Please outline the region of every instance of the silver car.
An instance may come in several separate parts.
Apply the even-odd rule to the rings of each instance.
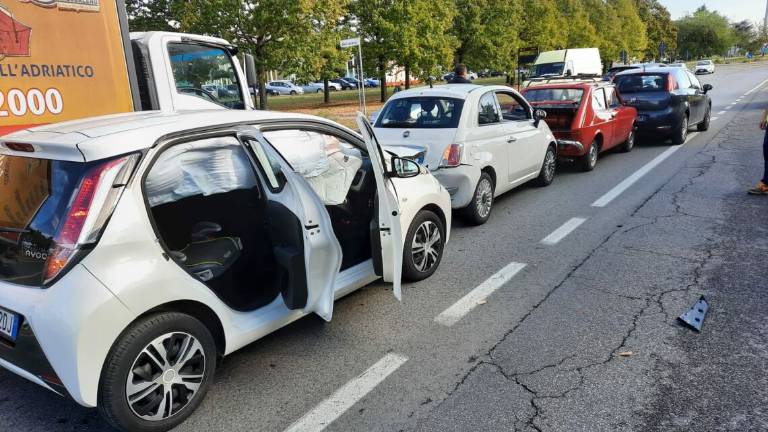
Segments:
[[[304,94],[304,90],[300,87],[287,80],[278,80],[274,81],[267,82],[266,88],[268,92],[270,91],[280,95],[289,95]]]

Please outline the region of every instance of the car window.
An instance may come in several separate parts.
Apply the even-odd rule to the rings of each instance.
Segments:
[[[690,81],[690,87],[701,90],[703,88],[702,87],[697,77],[693,74],[689,72],[685,72],[688,77]]]
[[[501,117],[497,107],[495,93],[491,92],[488,92],[481,97],[479,103],[478,123],[481,125],[500,123]]]
[[[167,48],[169,55],[177,92],[181,94],[198,97],[232,109],[245,109],[245,103],[239,88],[238,78],[230,57],[223,49],[202,45],[183,43],[169,43]],[[237,91],[226,90],[225,86],[231,84],[238,84]],[[213,75],[211,71],[217,71]]]
[[[678,88],[683,89],[687,89],[693,87],[690,79],[689,74],[682,70],[679,70],[674,73],[674,78],[676,79]]]
[[[257,160],[258,165],[262,171],[271,190],[274,192],[282,190],[286,182],[286,179],[282,171],[279,161],[275,160],[271,155],[264,150],[261,143],[251,139],[246,140],[246,142],[251,148]]]
[[[581,89],[570,89],[544,88],[534,89],[528,89],[524,94],[525,99],[530,103],[545,102],[548,104],[559,104],[580,105],[584,91]]]
[[[615,108],[620,106],[620,103],[615,87],[611,86],[605,86],[604,89],[609,108]]]
[[[632,93],[654,92],[657,91],[666,91],[666,86],[667,74],[651,74],[638,74],[618,75],[614,81],[618,88],[618,90],[621,94]]]
[[[605,110],[607,108],[606,103],[605,94],[602,88],[597,88],[599,89],[594,89],[592,97],[593,103],[593,109],[597,111],[601,110]]]
[[[514,121],[526,120],[531,118],[527,104],[512,93],[498,92],[496,94],[503,120]]]
[[[444,97],[418,96],[395,99],[388,102],[378,117],[375,127],[380,128],[457,128],[464,100]]]

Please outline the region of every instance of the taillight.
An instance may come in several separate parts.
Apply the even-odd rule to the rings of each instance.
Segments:
[[[671,92],[678,89],[677,81],[676,80],[673,76],[672,74],[668,74],[667,77],[667,92]]]
[[[456,167],[460,165],[463,146],[459,144],[451,144],[444,151],[440,165],[440,167]]]
[[[129,155],[101,163],[89,169],[83,177],[68,210],[67,215],[61,224],[54,238],[49,252],[44,281],[47,283],[58,276],[69,264],[77,251],[83,246],[96,242],[104,225],[114,209],[124,186],[139,156],[135,155]]]

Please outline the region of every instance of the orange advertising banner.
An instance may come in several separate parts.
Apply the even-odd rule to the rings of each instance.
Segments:
[[[32,126],[98,115],[132,111],[133,106],[117,2],[113,0],[0,0],[0,136]]]

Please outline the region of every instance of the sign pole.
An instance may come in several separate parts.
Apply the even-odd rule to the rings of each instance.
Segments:
[[[359,72],[360,80],[359,78],[360,85],[359,90],[361,99],[362,107],[363,114],[367,116],[367,110],[365,96],[365,86],[363,68],[363,61],[362,54],[361,43],[358,43]]]
[[[363,77],[363,65],[361,44],[361,40],[358,36],[358,38],[354,38],[344,39],[340,41],[340,46],[342,49],[347,48],[358,47],[358,58],[359,56],[358,64],[358,74],[359,79],[358,84],[358,101],[361,106],[360,108],[364,114],[366,114],[365,97]]]

